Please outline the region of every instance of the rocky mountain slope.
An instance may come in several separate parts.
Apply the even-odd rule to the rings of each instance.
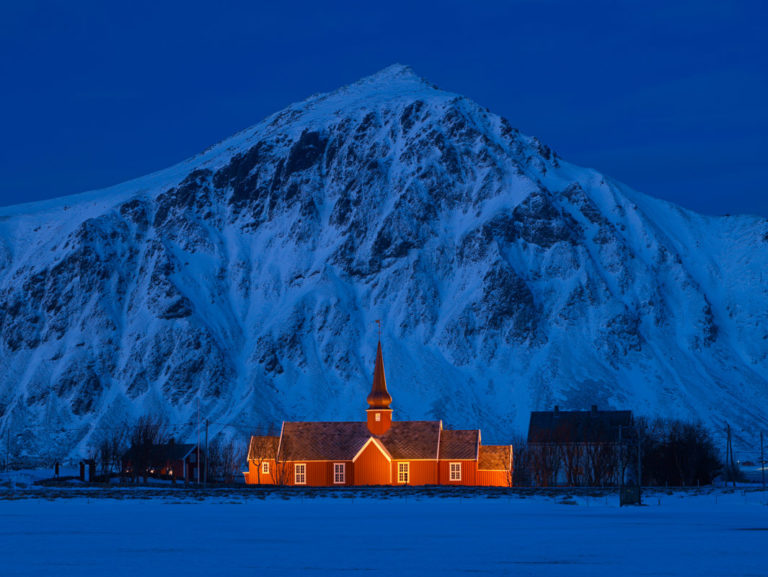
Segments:
[[[462,96],[441,91],[402,66],[393,66],[347,87],[300,102],[171,169],[102,191],[0,210],[0,433],[13,435],[14,452],[27,455],[82,454],[105,431],[146,412],[163,413],[181,438],[194,436],[198,411],[213,422],[211,433],[239,434],[281,419],[362,419],[376,348],[376,319],[382,319],[386,369],[396,418],[441,418],[452,427],[481,426],[484,440],[501,442],[526,429],[529,411],[559,405],[564,408],[612,407],[702,420],[719,432],[727,421],[740,431],[768,423],[768,221],[755,217],[705,217],[633,191],[595,171],[570,165],[537,139],[520,134],[510,123]]]

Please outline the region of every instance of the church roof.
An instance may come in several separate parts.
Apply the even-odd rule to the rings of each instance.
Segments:
[[[252,436],[249,444],[248,457],[249,460],[269,459],[275,459],[279,444],[280,436]]]
[[[456,459],[473,460],[477,458],[478,454],[479,434],[479,430],[449,430],[445,429],[441,434],[439,459]]]
[[[440,421],[401,421],[392,423],[391,428],[379,438],[392,455],[393,459],[436,459],[438,455],[438,448],[440,433]]]
[[[283,426],[283,432],[280,449],[280,459],[293,461],[302,460],[351,460],[371,435],[368,431],[366,423],[360,422],[285,422]]]
[[[375,436],[371,434],[365,422],[286,422],[283,426],[283,433],[280,451],[280,458],[292,461],[309,460],[328,460],[351,461],[372,435],[378,439],[395,460],[412,459],[437,459],[440,433],[440,421],[399,421],[393,422],[390,429],[383,435]]]
[[[508,445],[500,446],[490,446],[480,446],[479,455],[478,470],[509,470],[511,465],[512,453],[512,447]]]

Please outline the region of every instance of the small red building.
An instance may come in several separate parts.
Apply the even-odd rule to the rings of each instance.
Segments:
[[[327,486],[376,485],[459,485],[512,486],[513,451],[511,446],[482,446],[480,430],[445,430],[441,421],[395,421],[390,406],[392,399],[387,390],[381,345],[379,341],[371,391],[367,398],[368,405],[366,422],[284,422],[279,436],[252,436],[248,456],[249,470],[244,473],[247,484]]]

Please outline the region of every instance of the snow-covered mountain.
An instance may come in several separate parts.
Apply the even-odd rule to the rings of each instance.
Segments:
[[[393,66],[351,85],[295,104],[175,167],[112,188],[46,202],[0,209],[0,422],[26,454],[82,454],[99,433],[146,412],[162,412],[182,436],[192,435],[198,411],[213,422],[212,432],[240,433],[282,419],[363,419],[377,339],[375,319],[382,319],[385,361],[395,418],[442,418],[450,427],[482,427],[485,441],[505,441],[526,427],[531,409],[617,407],[649,415],[661,414],[701,419],[717,431],[728,421],[739,431],[768,421],[768,220],[755,217],[705,217],[636,192],[595,171],[568,164],[537,139],[522,135],[506,121],[462,96],[441,91],[402,66]]]

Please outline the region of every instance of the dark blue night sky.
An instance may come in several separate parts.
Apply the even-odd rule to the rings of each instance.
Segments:
[[[767,3],[756,1],[660,1],[640,2],[504,1],[380,2],[370,6],[360,2],[213,3],[196,7],[193,2],[29,2],[0,5],[0,99],[2,142],[0,153],[0,204],[13,204],[104,187],[169,166],[311,94],[331,90],[397,62],[411,65],[417,73],[447,90],[462,93],[502,115],[526,134],[538,136],[567,160],[599,170],[639,190],[708,214],[753,213],[768,216],[768,64]]]

